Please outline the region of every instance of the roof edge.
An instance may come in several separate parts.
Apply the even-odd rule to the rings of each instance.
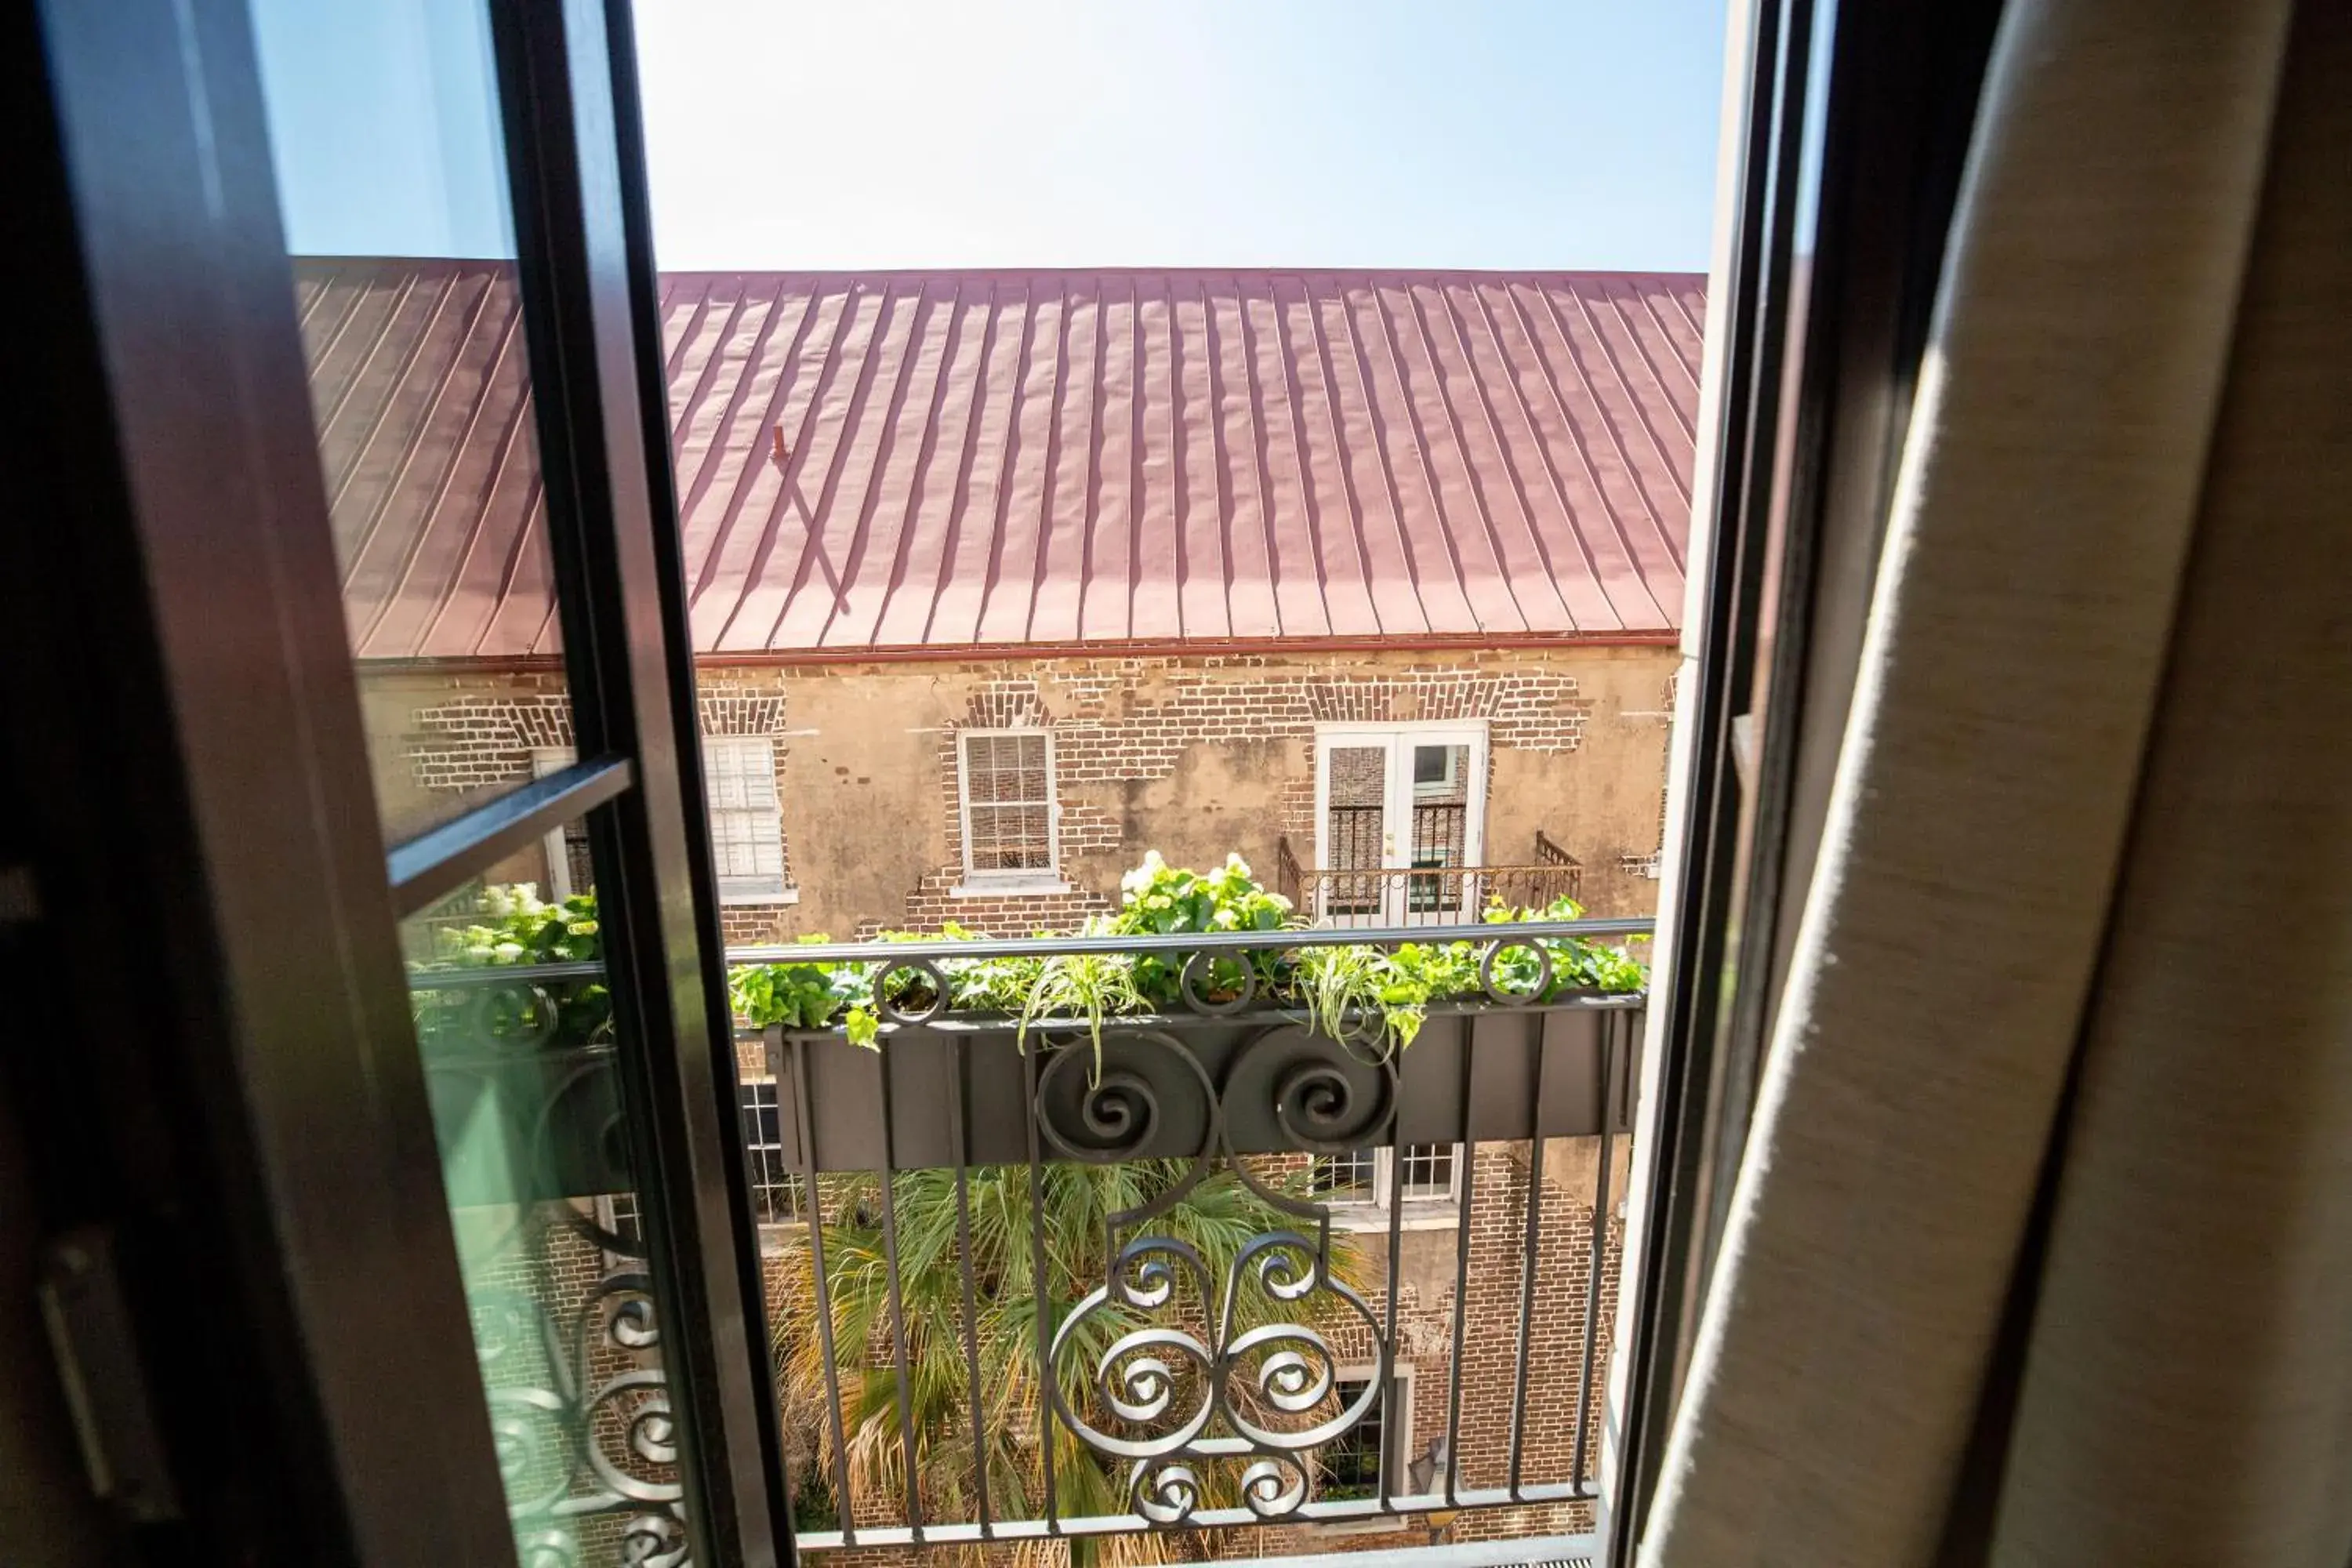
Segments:
[[[1405,637],[1348,637],[1232,638],[1206,641],[1160,639],[1080,642],[917,645],[696,652],[695,665],[756,668],[890,663],[944,663],[1101,658],[1195,658],[1282,654],[1518,651],[1622,647],[1675,647],[1681,635],[1671,627],[1646,630],[1503,636],[1425,634]],[[360,659],[362,670],[475,671],[488,673],[526,673],[562,670],[561,656],[445,656]]]
[[[792,268],[661,268],[656,279],[796,279],[837,280],[1111,277],[1273,277],[1382,279],[1654,279],[1689,283],[1704,288],[1710,275],[1704,269],[1674,268],[1413,267],[1261,263],[1257,264],[1158,266],[1126,264],[1091,265],[1007,265],[963,267]],[[402,261],[400,258],[340,257],[320,258],[333,261]]]

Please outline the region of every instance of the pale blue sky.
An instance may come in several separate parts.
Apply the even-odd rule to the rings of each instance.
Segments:
[[[1143,265],[1246,265],[1704,269],[1707,260],[1723,41],[1719,0],[638,0],[656,248],[665,268]],[[253,0],[292,249],[310,254],[492,255],[508,251],[478,15],[474,0]]]

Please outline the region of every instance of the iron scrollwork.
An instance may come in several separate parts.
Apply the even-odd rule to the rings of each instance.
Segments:
[[[1255,1517],[1274,1521],[1295,1513],[1311,1495],[1314,1452],[1356,1428],[1376,1407],[1390,1373],[1393,1349],[1373,1308],[1335,1271],[1329,1208],[1272,1184],[1232,1147],[1226,1110],[1245,1097],[1270,1110],[1290,1146],[1306,1154],[1332,1153],[1387,1141],[1395,1116],[1396,1068],[1289,1023],[1258,1031],[1226,1058],[1217,1077],[1186,1042],[1164,1031],[1129,1028],[1105,1039],[1098,1069],[1091,1047],[1073,1039],[1054,1049],[1039,1074],[1033,1110],[1045,1140],[1061,1156],[1103,1165],[1139,1158],[1144,1151],[1188,1148],[1178,1174],[1142,1204],[1108,1217],[1106,1277],[1057,1323],[1044,1374],[1053,1413],[1089,1449],[1129,1465],[1128,1496],[1136,1513],[1159,1527],[1182,1527],[1207,1503],[1220,1478]],[[1222,1280],[1196,1247],[1153,1225],[1216,1173],[1228,1173],[1298,1224],[1257,1234],[1241,1247]],[[1357,1327],[1372,1350],[1373,1374],[1343,1402],[1335,1331]],[[1066,1387],[1065,1366],[1076,1357],[1092,1361],[1079,1390]]]
[[[497,1451],[521,1561],[531,1568],[582,1568],[606,1562],[681,1568],[688,1562],[675,1425],[665,1373],[657,1361],[662,1338],[649,1277],[639,1259],[608,1253],[605,1274],[568,1308],[552,1279],[530,1289],[484,1285],[469,1292]],[[551,1233],[569,1232],[584,1246],[636,1245],[569,1204],[539,1204],[530,1222],[511,1235],[532,1243],[519,1250],[527,1258]]]
[[[607,1200],[564,1195],[626,1185],[625,1140],[613,1077],[614,1044],[599,980],[541,977],[512,981],[478,971],[436,986],[417,979],[419,1039],[445,1141],[445,1165],[477,1349],[520,1562],[527,1568],[600,1568],[608,1563],[684,1568],[689,1561],[676,1426],[661,1356],[662,1331],[641,1237]],[[462,1134],[488,1123],[503,1133],[469,1151]]]

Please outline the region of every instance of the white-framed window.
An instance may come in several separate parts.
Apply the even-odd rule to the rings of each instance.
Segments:
[[[1369,1205],[1377,1202],[1379,1168],[1386,1152],[1366,1148],[1315,1157],[1310,1172],[1310,1190],[1314,1197],[1328,1205]]]
[[[1308,909],[1316,917],[1339,924],[1452,924],[1474,918],[1483,897],[1481,876],[1489,733],[1485,720],[1403,721],[1383,725],[1328,723],[1317,725],[1316,823],[1317,867]]]
[[[589,1201],[588,1215],[594,1224],[609,1236],[620,1240],[628,1250],[617,1251],[607,1249],[603,1252],[604,1266],[607,1273],[646,1271],[648,1268],[642,1215],[636,1193],[630,1191],[600,1195]]]
[[[1391,1152],[1389,1172],[1392,1194],[1405,1203],[1451,1203],[1458,1201],[1462,1146],[1455,1143],[1403,1144]]]
[[[964,730],[958,734],[959,806],[966,885],[991,889],[1058,883],[1057,808],[1051,731],[1034,728],[1012,730]]]
[[[775,746],[772,737],[762,736],[705,736],[703,750],[712,850],[721,902],[783,901],[792,891],[786,877],[783,830],[775,775]]]
[[[1417,799],[1448,799],[1463,795],[1462,780],[1466,747],[1441,743],[1415,745],[1411,759],[1412,792]]]
[[[760,1223],[781,1224],[803,1219],[801,1179],[787,1164],[782,1132],[778,1084],[772,1080],[743,1082],[740,1087],[740,1106],[751,1191]]]
[[[1317,1499],[1323,1501],[1370,1500],[1409,1493],[1408,1462],[1412,1456],[1413,1370],[1410,1363],[1399,1363],[1392,1367],[1386,1401],[1375,1401],[1359,1424],[1318,1449]],[[1343,1365],[1335,1375],[1333,1415],[1352,1405],[1378,1373],[1375,1365]],[[1357,1524],[1352,1521],[1337,1525],[1333,1529],[1394,1530],[1395,1521],[1384,1517]]]
[[[1316,1156],[1309,1173],[1311,1195],[1336,1209],[1353,1209],[1384,1215],[1392,1203],[1402,1201],[1408,1212],[1457,1204],[1463,1148],[1459,1143],[1403,1143],[1393,1148],[1359,1149],[1338,1154]]]

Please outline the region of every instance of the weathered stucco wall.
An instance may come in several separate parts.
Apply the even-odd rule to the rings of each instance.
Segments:
[[[760,666],[705,665],[699,695],[705,732],[772,737],[793,902],[729,906],[730,942],[957,922],[1003,933],[1065,926],[1115,901],[1119,873],[1155,848],[1173,863],[1205,866],[1238,851],[1270,885],[1281,837],[1306,866],[1314,864],[1314,739],[1318,725],[1475,720],[1489,732],[1489,773],[1483,863],[1527,864],[1539,829],[1581,862],[1583,899],[1595,914],[1641,914],[1654,910],[1665,763],[1671,648],[1565,647],[1549,650],[1215,656]],[[530,777],[532,747],[571,744],[569,712],[556,675],[389,668],[368,671],[362,687],[385,818],[395,838],[450,815],[457,804]],[[1061,893],[967,896],[957,808],[957,735],[968,728],[1045,728],[1055,740]],[[514,879],[543,879],[542,858],[528,850],[499,871]]]

